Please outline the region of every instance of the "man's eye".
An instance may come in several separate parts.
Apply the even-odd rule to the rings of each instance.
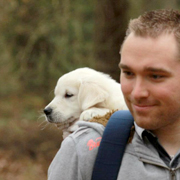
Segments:
[[[65,96],[65,98],[69,98],[73,96],[74,95],[70,93],[66,93]]]
[[[134,75],[131,71],[127,71],[123,70],[122,72],[124,75],[130,77],[128,76],[133,76]]]
[[[163,78],[165,76],[159,75],[154,74],[150,76],[152,77],[151,78],[156,80],[157,78],[157,80]]]

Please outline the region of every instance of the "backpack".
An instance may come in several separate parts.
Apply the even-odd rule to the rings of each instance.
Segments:
[[[117,180],[117,178],[121,163],[126,145],[131,131],[131,128],[133,125],[134,120],[131,114],[128,110],[121,110],[114,113],[113,113],[108,122],[103,134],[102,138],[98,152],[94,166],[92,176],[92,180]]]

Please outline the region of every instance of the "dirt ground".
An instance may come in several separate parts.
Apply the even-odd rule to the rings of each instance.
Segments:
[[[39,179],[43,180],[47,180],[47,170],[49,165],[56,153],[60,146],[62,139],[62,135],[60,130],[53,126],[49,126],[42,130],[40,126],[36,122],[30,123],[24,122],[15,121],[8,123],[8,125],[1,125],[0,128],[0,170],[0,180],[39,180]]]

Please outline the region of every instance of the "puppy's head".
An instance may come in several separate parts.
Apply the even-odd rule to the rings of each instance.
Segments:
[[[64,75],[58,80],[54,93],[55,95],[54,99],[45,107],[44,112],[46,116],[47,121],[58,124],[59,127],[63,128],[67,128],[72,125],[75,121],[79,120],[80,114],[85,110],[92,107],[98,106],[102,107],[105,100],[109,95],[98,83],[94,81],[97,72],[88,68],[81,68]]]
[[[78,84],[76,81],[72,81],[72,79],[67,79],[63,77],[61,77],[58,81],[54,92],[55,96],[53,100],[45,107],[44,112],[46,116],[47,121],[51,122],[49,123],[54,123],[58,124],[64,128],[68,127],[69,125],[70,124],[79,119],[80,113],[81,115],[81,110],[78,103],[78,97],[77,99],[79,88],[78,89]]]

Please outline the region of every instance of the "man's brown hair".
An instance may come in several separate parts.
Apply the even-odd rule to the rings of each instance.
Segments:
[[[144,14],[135,19],[131,20],[130,20],[127,31],[126,30],[126,35],[125,39],[127,38],[130,33],[134,33],[137,36],[145,37],[148,36],[154,38],[158,37],[159,36],[164,33],[173,34],[174,34],[176,40],[178,45],[179,53],[180,55],[180,12],[176,10],[164,9],[160,9],[162,10],[155,10],[147,12]]]
[[[148,12],[140,16],[136,19],[130,21],[126,35],[128,35],[132,32],[136,34],[135,35],[145,36],[149,36],[156,37],[165,32],[165,33],[169,33],[180,34],[180,12],[175,10],[170,10],[164,9],[162,10],[156,10]]]

